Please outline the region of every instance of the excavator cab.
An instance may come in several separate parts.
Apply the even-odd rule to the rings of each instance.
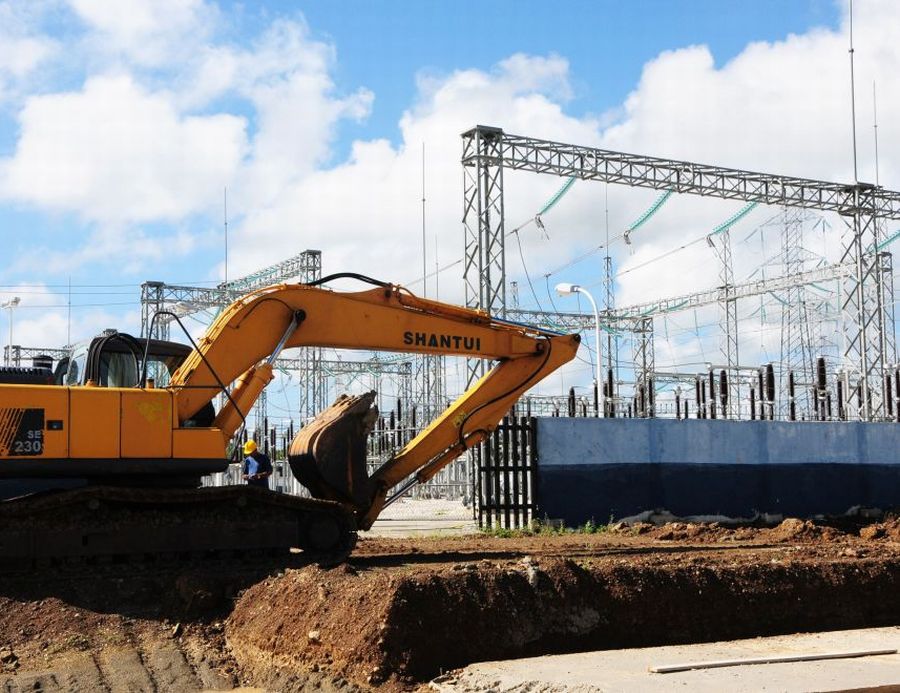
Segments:
[[[107,330],[90,341],[75,345],[69,355],[59,361],[54,371],[54,378],[57,385],[84,385],[91,381],[98,387],[136,387],[140,382],[143,360],[147,361],[147,377],[153,380],[157,388],[166,385],[173,374],[192,350],[188,345],[169,341],[141,338],[113,330]]]
[[[166,383],[192,350],[190,346],[175,342],[134,337],[114,330],[105,330],[101,335],[73,346],[67,355],[58,360],[54,367],[51,357],[36,357],[34,365],[0,367],[0,384],[18,385],[83,386],[91,382],[95,388],[136,388],[140,381],[143,361],[147,361],[147,375],[161,385]],[[41,492],[80,487],[90,483],[89,477],[76,475],[48,476],[37,478],[0,479],[0,500]],[[209,401],[185,425],[189,427],[209,427],[215,416],[213,404]]]

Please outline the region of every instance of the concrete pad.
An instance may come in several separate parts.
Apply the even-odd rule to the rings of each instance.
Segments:
[[[900,627],[882,628],[793,635],[704,644],[604,651],[475,664],[432,682],[432,688],[447,693],[479,693],[483,691],[533,691],[542,693],[571,692],[663,692],[676,691],[737,693],[754,691],[837,691],[900,684],[900,654],[808,662],[747,665],[664,674],[650,673],[649,668],[654,666],[733,659],[820,654],[866,650],[900,649]]]
[[[361,536],[394,537],[438,536],[474,534],[478,532],[477,524],[471,520],[421,520],[391,519],[378,519],[369,531],[361,532]]]
[[[458,500],[403,498],[385,509],[369,531],[365,532],[361,536],[404,537],[457,535],[478,533],[477,525],[472,518],[472,510]]]

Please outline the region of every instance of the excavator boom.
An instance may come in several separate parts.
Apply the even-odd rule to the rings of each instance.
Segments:
[[[216,423],[223,424],[228,413],[248,406],[271,376],[271,367],[257,362],[278,352],[281,347],[316,346],[463,356],[493,361],[495,365],[434,421],[369,478],[365,474],[365,437],[370,429],[372,398],[341,400],[302,432],[292,445],[291,461],[295,474],[318,497],[339,502],[351,507],[362,529],[371,526],[387,498],[389,490],[412,475],[422,483],[487,436],[523,393],[575,356],[580,342],[579,335],[566,335],[490,318],[486,313],[417,297],[399,286],[381,283],[377,288],[355,293],[340,293],[306,285],[278,285],[251,293],[225,310],[175,374],[169,387],[175,392],[175,407],[179,420],[188,419],[220,391],[220,384],[238,379],[238,385]]]

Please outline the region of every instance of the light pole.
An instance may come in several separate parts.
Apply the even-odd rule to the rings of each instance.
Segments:
[[[0,304],[0,308],[8,309],[9,313],[9,343],[5,361],[5,365],[9,366],[12,365],[13,326],[13,310],[20,302],[20,297],[16,296]]]
[[[592,307],[595,321],[594,324],[596,356],[596,367],[595,380],[597,391],[598,411],[597,413],[599,417],[601,411],[605,416],[605,400],[602,388],[602,366],[600,332],[600,321],[598,307],[592,295],[585,289],[577,284],[567,283],[558,283],[555,288],[556,292],[561,296],[570,295],[578,293],[586,296]]]

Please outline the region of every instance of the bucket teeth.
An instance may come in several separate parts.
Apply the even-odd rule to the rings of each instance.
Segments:
[[[295,436],[289,449],[289,463],[294,476],[307,488],[314,497],[348,503],[358,508],[368,507],[373,492],[366,467],[366,447],[369,434],[373,429],[379,412],[374,404],[376,393],[372,391],[361,395],[342,395]]]

